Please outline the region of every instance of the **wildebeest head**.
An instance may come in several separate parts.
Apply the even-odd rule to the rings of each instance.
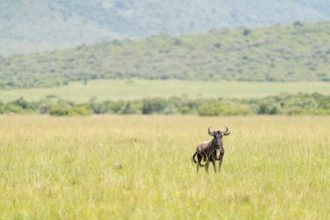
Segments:
[[[217,148],[221,147],[222,143],[222,137],[225,136],[229,135],[230,133],[227,127],[226,126],[226,131],[223,132],[219,130],[217,131],[211,131],[209,126],[208,131],[209,135],[214,137],[214,139],[213,140]]]

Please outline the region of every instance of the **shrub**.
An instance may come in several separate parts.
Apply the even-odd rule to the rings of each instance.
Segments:
[[[281,112],[279,107],[278,106],[266,103],[261,103],[258,107],[256,111],[257,114],[262,114],[273,115],[280,114],[280,112]]]
[[[248,115],[253,114],[253,112],[249,106],[241,105],[237,105],[218,103],[209,103],[207,104],[203,104],[199,107],[198,111],[199,115],[204,116],[225,116],[244,115]]]
[[[142,111],[143,114],[163,113],[165,110],[168,103],[166,103],[166,100],[159,98],[155,98],[151,99],[147,99],[143,100],[143,104]]]
[[[90,115],[91,113],[91,111],[88,105],[81,105],[74,107],[70,109],[68,114],[69,116],[84,115]]]

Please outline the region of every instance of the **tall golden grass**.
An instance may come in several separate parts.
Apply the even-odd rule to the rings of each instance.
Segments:
[[[231,117],[205,118],[192,116],[102,116],[63,118],[41,116],[0,116],[0,219],[330,219],[330,117]],[[197,175],[195,165],[191,163],[191,157],[197,144],[201,141],[211,139],[207,134],[207,127],[222,128],[227,125],[232,133],[224,139],[225,155],[221,174],[214,174],[212,168],[208,175],[202,169]]]

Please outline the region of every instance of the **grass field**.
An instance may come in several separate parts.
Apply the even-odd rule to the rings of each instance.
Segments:
[[[275,95],[281,93],[294,93],[303,92],[308,93],[317,92],[328,95],[330,94],[330,83],[320,82],[292,82],[280,83],[276,82],[272,83],[258,82],[222,82],[200,81],[188,81],[168,80],[164,81],[156,80],[133,80],[129,81],[109,80],[100,80],[96,81],[89,81],[86,86],[81,82],[68,84],[68,86],[48,88],[24,89],[4,90],[0,90],[0,101],[6,102],[14,100],[18,98],[23,97],[29,100],[39,100],[48,95],[55,95],[62,98],[78,102],[84,102],[89,101],[92,97],[96,97],[100,100],[126,100],[141,99],[147,97],[165,97],[185,95],[192,98],[198,97],[205,98],[231,97],[240,98],[258,98],[271,95]]]
[[[0,219],[330,219],[330,140],[329,136],[330,124],[330,117],[246,117],[208,118],[189,116],[102,116],[63,118],[40,116],[0,116]],[[201,172],[197,175],[196,168],[190,161],[196,144],[203,140],[208,140],[207,126],[221,128],[225,125],[229,126],[232,134],[224,139],[225,154],[222,172],[218,174]]]

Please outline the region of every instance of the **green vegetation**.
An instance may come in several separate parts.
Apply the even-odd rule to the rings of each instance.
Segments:
[[[198,114],[202,116],[224,116],[260,114],[271,115],[283,114],[288,115],[330,115],[330,96],[326,96],[316,93],[313,94],[281,95],[267,97],[260,99],[191,99],[183,97],[161,98],[146,98],[141,100],[127,101],[97,101],[95,98],[86,103],[77,104],[73,102],[59,99],[53,96],[49,96],[45,99],[35,102],[29,102],[21,98],[11,102],[4,104],[0,102],[0,114],[16,113],[21,114],[48,114],[58,116],[87,115],[92,114],[171,114]]]
[[[292,23],[296,21],[313,22],[330,19],[330,2],[323,0],[288,0],[284,1],[258,0],[250,0],[248,5],[245,0],[237,0],[233,3],[229,1],[222,1],[205,0],[201,1],[179,0],[173,1],[149,0],[32,0],[16,1],[0,0],[0,54],[25,53],[80,45],[84,43],[88,44],[126,37],[144,37],[162,33],[175,34],[203,32],[212,29],[227,27],[231,28],[244,26],[248,27],[255,26]]]
[[[201,81],[165,80],[138,80],[102,80],[88,81],[86,85],[84,82],[73,82],[66,86],[47,88],[19,89],[0,90],[0,101],[5,102],[13,101],[21,97],[28,101],[37,101],[42,99],[47,96],[55,96],[61,99],[69,100],[77,103],[86,102],[93,98],[97,98],[98,101],[115,100],[132,100],[155,97],[166,97],[181,96],[191,98],[201,98],[205,99],[210,98],[261,98],[267,96],[276,95],[280,93],[296,94],[300,92],[309,93],[317,92],[326,95],[330,95],[330,82],[324,82],[255,82]]]
[[[26,56],[15,56],[8,58],[0,58],[0,88],[16,88],[45,87],[63,85],[79,80],[84,81],[113,78],[117,79],[130,78],[161,79],[224,80],[259,81],[330,81],[330,74],[330,55],[330,23],[306,24],[297,23],[290,26],[276,26],[268,28],[262,28],[245,31],[247,29],[214,31],[204,34],[200,34],[178,37],[170,37],[165,35],[134,41],[127,40],[98,44],[94,46],[81,46],[77,48],[50,52],[42,54],[33,54]]]
[[[330,117],[223,117],[215,118],[184,116],[101,116],[66,118],[58,118],[42,116],[0,116],[0,194],[0,219],[239,219],[330,219],[329,181],[330,151]],[[224,139],[225,154],[221,174],[214,174],[211,168],[208,176],[202,169],[198,175],[195,166],[190,161],[196,145],[204,140],[211,140],[206,131],[208,127],[223,129],[226,124],[232,133]]]

